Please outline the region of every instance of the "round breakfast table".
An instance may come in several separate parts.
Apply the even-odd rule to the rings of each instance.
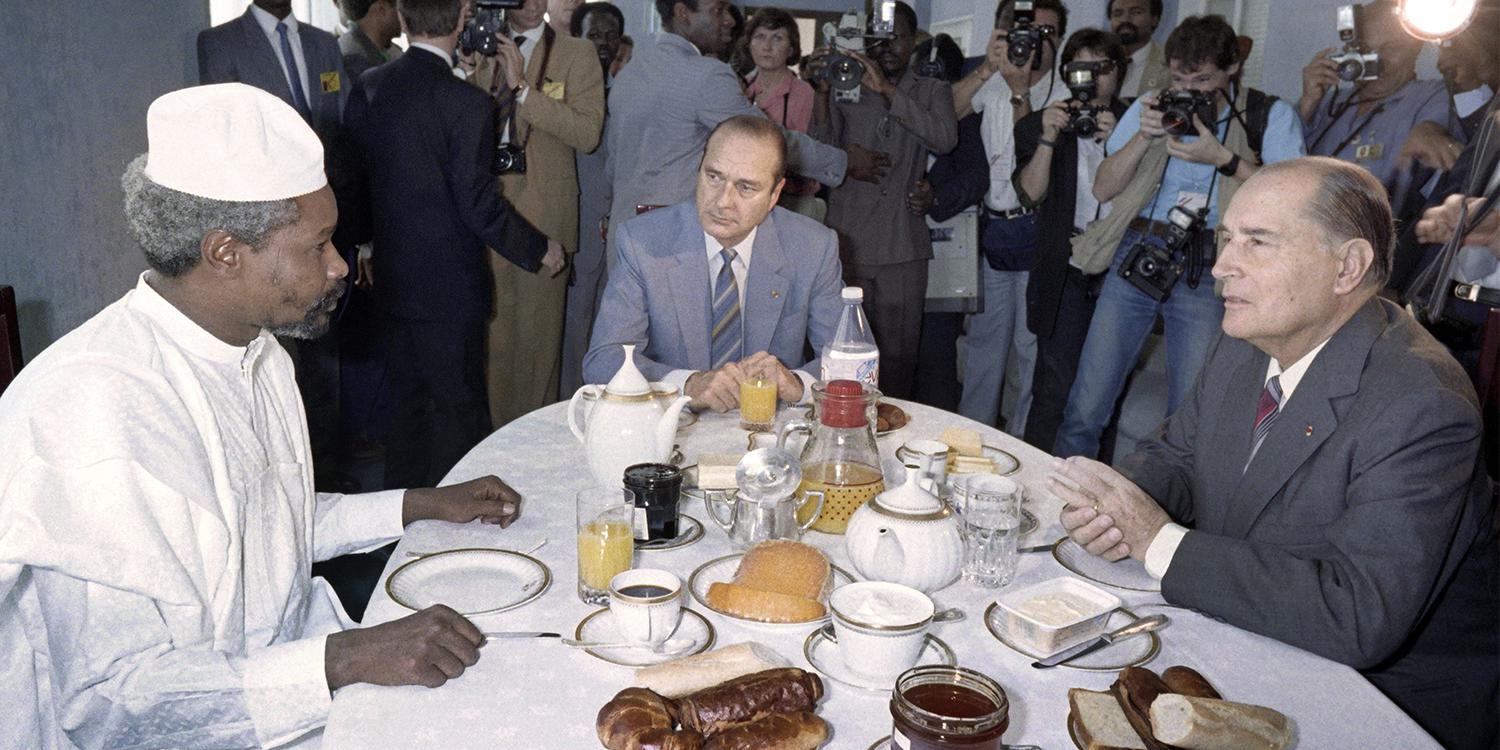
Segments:
[[[594,727],[596,713],[616,692],[633,683],[633,670],[560,645],[555,638],[490,639],[475,667],[439,688],[352,685],[336,693],[322,742],[326,748],[564,748],[575,750],[600,747]],[[392,599],[384,584],[394,570],[422,553],[464,548],[526,549],[544,539],[548,542],[532,555],[551,568],[551,587],[525,606],[472,619],[484,631],[555,631],[571,637],[579,623],[598,608],[583,603],[576,594],[575,492],[593,484],[582,447],[567,428],[566,402],[535,411],[493,433],[453,468],[445,484],[496,473],[525,497],[522,517],[509,528],[424,521],[407,528],[365,613],[367,625],[397,619],[412,612]],[[1291,717],[1301,748],[1438,747],[1437,743],[1353,669],[1191,611],[1165,605],[1159,593],[1109,588],[1136,614],[1164,613],[1171,621],[1160,633],[1160,651],[1145,665],[1157,671],[1179,663],[1198,669],[1227,699],[1270,706]],[[934,625],[931,632],[951,647],[958,664],[985,673],[1003,685],[1011,703],[1006,742],[1059,750],[1075,747],[1067,728],[1068,688],[1107,690],[1116,674],[1068,668],[1033,669],[1032,658],[1003,645],[986,626],[985,609],[1005,592],[1070,573],[1051,553],[1021,553],[1015,581],[1000,589],[984,589],[961,580],[932,594],[939,607],[963,608],[965,620]],[[886,459],[905,441],[938,437],[945,427],[961,426],[981,432],[984,443],[1015,454],[1022,466],[1014,476],[1028,488],[1027,508],[1039,519],[1039,527],[1021,539],[1021,546],[1039,546],[1064,536],[1057,519],[1060,503],[1043,490],[1049,456],[1018,440],[952,413],[898,400],[910,417],[908,425],[877,440]],[[833,728],[826,749],[865,750],[890,733],[889,696],[825,680],[827,692],[817,711]],[[682,510],[706,525],[702,540],[671,551],[636,551],[635,566],[669,569],[685,580],[702,563],[733,553],[726,534],[711,521],[700,500],[684,498]],[[797,666],[812,671],[803,646],[814,627],[769,629],[744,624],[709,611],[689,596],[684,605],[704,615],[716,631],[715,648],[751,640],[767,645]],[[747,437],[735,413],[705,414],[676,435],[689,465],[701,454],[744,451]],[[803,539],[828,554],[834,564],[852,572],[841,537],[811,531]]]

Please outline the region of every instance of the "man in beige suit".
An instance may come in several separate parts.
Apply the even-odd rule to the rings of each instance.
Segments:
[[[578,185],[574,151],[591,152],[598,145],[604,117],[604,78],[592,44],[557,32],[543,22],[548,0],[527,0],[523,7],[506,11],[507,32],[498,36],[499,55],[481,60],[473,81],[495,95],[503,117],[508,106],[514,106],[513,124],[508,129],[502,124],[502,140],[525,150],[526,172],[507,172],[501,178],[501,193],[527,220],[572,255],[578,248]],[[567,273],[527,272],[501,259],[491,258],[495,287],[494,317],[489,321],[487,382],[492,420],[497,428],[526,413],[552,402],[557,394]],[[513,105],[509,105],[504,87],[518,82]]]

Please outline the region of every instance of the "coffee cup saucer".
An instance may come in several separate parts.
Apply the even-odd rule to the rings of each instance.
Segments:
[[[839,644],[827,636],[823,628],[819,627],[811,632],[805,640],[803,649],[804,657],[817,672],[834,682],[850,687],[882,694],[889,694],[899,674],[894,674],[884,677],[866,675],[852,671],[845,664],[839,651]],[[954,652],[946,642],[929,633],[925,637],[923,648],[914,666],[930,664],[954,665],[956,661]]]
[[[670,539],[660,539],[643,542],[635,541],[635,549],[642,551],[665,551],[679,549],[690,545],[700,540],[704,534],[704,524],[693,516],[680,512],[678,520],[678,535]]]
[[[681,611],[681,620],[670,637],[692,639],[696,644],[691,648],[677,653],[658,653],[648,646],[637,646],[581,649],[586,653],[606,662],[628,667],[644,667],[691,655],[702,653],[712,648],[716,640],[716,630],[710,621],[697,611],[684,607]],[[590,641],[615,642],[624,640],[609,609],[601,608],[584,617],[575,628],[574,639]]]

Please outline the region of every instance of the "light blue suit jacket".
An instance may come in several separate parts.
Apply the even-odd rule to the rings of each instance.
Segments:
[[[280,98],[295,107],[292,93],[278,57],[254,16],[251,7],[235,20],[198,32],[197,43],[200,84],[238,82],[257,87]],[[313,119],[311,125],[326,147],[337,136],[352,82],[346,75],[337,39],[332,35],[307,23],[298,23],[298,29],[306,70],[300,71]]]
[[[656,382],[675,369],[704,370],[711,368],[710,301],[709,269],[705,237],[693,200],[635,217],[619,226],[617,266],[611,270],[583,367],[586,382],[606,383],[623,362],[622,344],[636,344],[635,363],[647,378]],[[744,354],[768,351],[788,367],[819,376],[820,363],[816,355],[832,339],[841,311],[842,274],[835,233],[821,224],[778,207],[758,226],[743,294]],[[815,358],[805,360],[805,346],[810,342]]]

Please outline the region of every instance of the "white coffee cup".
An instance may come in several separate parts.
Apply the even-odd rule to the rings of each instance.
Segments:
[[[666,641],[677,628],[681,618],[682,596],[682,582],[676,575],[668,571],[657,569],[634,569],[619,573],[611,580],[609,588],[609,608],[618,630],[624,639],[646,646],[654,646]]]
[[[928,596],[916,589],[899,584],[875,581],[864,581],[844,585],[830,594],[829,601],[838,649],[846,667],[855,673],[878,679],[895,679],[899,674],[915,665],[925,645],[926,635],[935,612],[935,605]]]
[[[950,448],[947,444],[937,440],[923,439],[906,442],[898,448],[895,455],[904,465],[915,465],[920,469],[922,478],[930,482],[929,488],[934,491],[944,485]]]

